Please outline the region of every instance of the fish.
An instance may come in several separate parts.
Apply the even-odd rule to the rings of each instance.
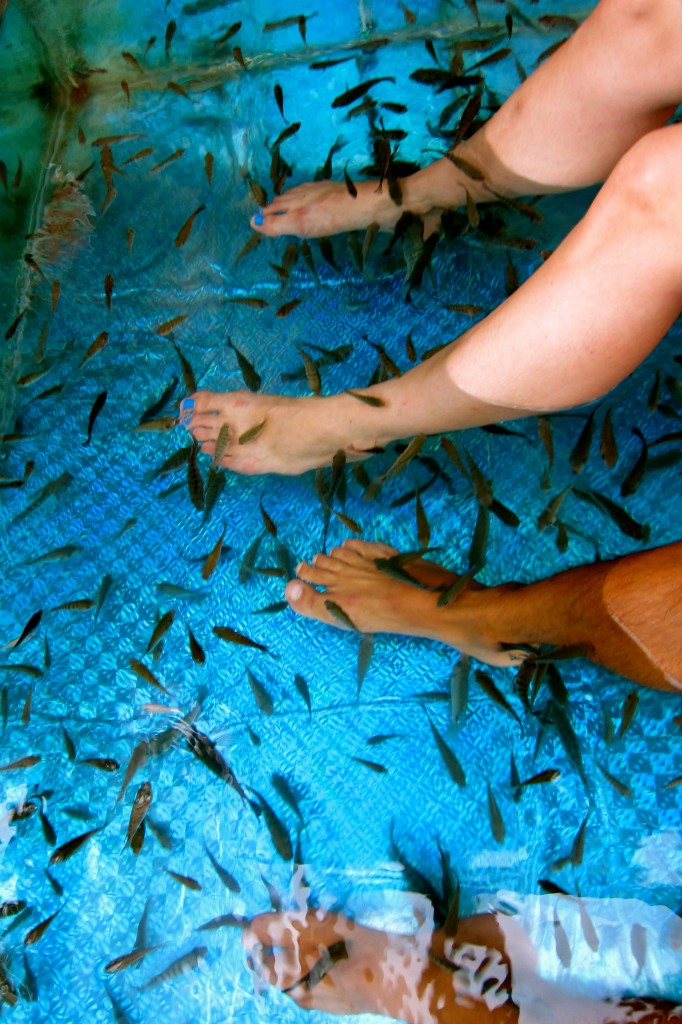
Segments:
[[[234,262],[235,266],[238,263],[247,255],[260,245],[263,236],[257,233],[253,233],[235,258]]]
[[[132,807],[126,834],[126,838],[123,849],[130,845],[136,833],[142,824],[147,813],[152,803],[153,797],[151,783],[145,780],[138,789]]]
[[[215,46],[220,46],[226,42],[240,30],[243,22],[239,21],[232,24],[215,42]],[[220,0],[220,5],[222,5],[223,0]]]
[[[23,942],[24,946],[29,946],[38,942],[50,925],[59,914],[63,908],[61,906],[57,911],[32,928],[25,936]]]
[[[301,127],[301,122],[293,122],[282,130],[273,144],[273,149],[278,150],[282,143],[297,134]]]
[[[592,505],[608,514],[620,531],[633,539],[642,541],[646,543],[650,534],[650,527],[635,520],[618,504],[599,492],[593,490],[583,491],[575,488],[574,493],[579,499]]]
[[[91,358],[105,347],[109,339],[109,335],[107,331],[101,331],[89,347],[80,363],[80,368],[82,368]]]
[[[131,252],[134,240],[135,234],[135,228],[129,227],[126,233],[127,245],[127,249],[129,253]]]
[[[340,605],[336,602],[325,598],[324,605],[327,610],[337,621],[340,625],[347,629],[357,632],[359,631],[351,619]]]
[[[453,751],[438,731],[427,713],[427,717],[433,738],[444,765],[451,779],[460,787],[466,786],[466,777],[463,769],[458,759]]]
[[[639,488],[647,465],[649,444],[641,432],[637,427],[633,427],[631,431],[639,440],[641,444],[641,450],[635,462],[621,484],[620,493],[622,497],[626,497],[634,493]]]
[[[278,794],[288,805],[294,812],[303,825],[304,819],[300,807],[298,797],[284,776],[276,772],[271,775],[272,786]]]
[[[204,580],[208,580],[215,570],[220,558],[227,527],[225,527],[214,547],[208,555],[201,570],[201,574]]]
[[[300,986],[307,992],[316,986],[327,976],[334,965],[349,958],[348,949],[344,940],[338,940],[325,949],[321,956],[313,965],[311,969],[293,984],[283,989],[285,994]]]
[[[262,309],[268,306],[268,302],[262,298],[247,296],[238,296],[228,299],[227,301],[233,304],[238,304],[245,305],[251,308]]]
[[[163,614],[155,626],[147,647],[145,653],[150,653],[158,644],[167,631],[172,625],[175,618],[175,610],[169,610]]]
[[[91,441],[94,424],[98,416],[102,410],[107,400],[107,391],[103,391],[97,395],[94,402],[89,415],[87,434],[87,438],[85,442],[83,442],[83,446],[88,446]]]
[[[33,683],[31,683],[22,711],[21,720],[22,725],[27,726],[30,722],[33,693]]]
[[[187,319],[188,314],[181,314],[162,324],[156,329],[155,333],[160,336],[166,336],[171,333],[174,329]]]
[[[223,781],[232,786],[242,799],[246,801],[246,795],[231,769],[218,750],[215,744],[206,734],[202,733],[185,720],[175,721],[168,732],[172,735],[173,731],[178,731],[184,736],[189,750],[214,774]]]
[[[588,812],[583,821],[573,841],[570,854],[571,863],[574,867],[578,867],[582,862],[584,853],[584,849],[586,828],[589,818],[591,812]]]
[[[111,960],[104,968],[105,973],[117,973],[137,964],[149,954],[163,947],[163,943],[156,945],[134,950],[129,953],[117,957]]]
[[[266,424],[266,420],[264,420],[248,429],[239,436],[238,440],[238,444],[243,445],[252,442],[260,435]]]
[[[128,51],[121,51],[122,58],[140,73],[144,73],[144,69],[139,62],[134,56],[133,54]]]
[[[171,80],[167,82],[166,88],[171,91],[183,97],[191,102],[191,98],[185,87],[174,81]]]
[[[602,459],[607,468],[611,469],[616,465],[618,458],[618,450],[611,418],[611,409],[609,408],[606,413],[602,425],[599,453]]]
[[[305,300],[301,297],[298,297],[283,304],[277,308],[275,315],[279,318],[283,318],[287,316],[299,305]]]
[[[310,716],[312,715],[312,704],[308,684],[302,675],[296,674],[294,678],[294,686],[306,705],[308,709]]]
[[[572,470],[576,475],[581,471],[587,460],[593,435],[594,419],[596,407],[589,415],[583,427],[576,443],[569,457],[569,462]]]
[[[237,46],[233,46],[232,53],[235,60],[242,68],[246,72],[248,69],[241,47]]]
[[[388,81],[395,85],[395,78],[391,76],[384,76],[371,79],[348,90],[336,97],[331,104],[332,108],[337,109],[350,105],[364,96],[376,85],[382,82]]]
[[[361,637],[360,644],[358,650],[357,675],[357,691],[358,697],[365,678],[374,652],[375,640],[374,636],[366,634]]]
[[[241,889],[240,885],[231,873],[221,866],[204,843],[204,849],[213,868],[223,884],[230,891],[234,893],[239,893]]]
[[[33,678],[42,678],[44,674],[43,670],[36,666],[20,663],[0,664],[0,670],[10,672],[15,672],[27,675]]]
[[[0,766],[0,772],[6,772],[31,767],[40,762],[42,758],[41,755],[27,755],[4,766]]]
[[[16,332],[21,321],[27,309],[23,309],[14,319],[5,333],[5,340],[9,340],[13,337]]]
[[[166,26],[165,35],[165,55],[167,60],[169,58],[172,41],[175,35],[177,26],[175,20],[171,19]]]
[[[250,923],[250,919],[241,915],[231,914],[224,914],[212,919],[197,927],[197,931],[211,930],[215,930],[222,927],[232,927],[240,929],[245,929]]]
[[[525,786],[536,785],[553,782],[562,775],[560,769],[546,769],[523,781],[519,781],[518,785],[521,787]]]
[[[121,166],[123,167],[129,164],[145,158],[153,153],[153,147],[149,146],[138,151],[124,161]]]
[[[206,209],[205,204],[202,204],[194,210],[194,211],[181,227],[175,239],[174,244],[176,248],[180,248],[186,243],[189,238],[193,223],[197,216]]]
[[[66,610],[87,611],[94,607],[94,600],[87,598],[81,598],[67,601],[57,606],[52,607],[49,611],[56,612]]]
[[[596,763],[601,772],[607,780],[620,795],[627,798],[631,798],[632,794],[630,788],[609,772],[597,761]]]
[[[82,552],[84,549],[81,545],[69,544],[58,548],[54,549],[32,559],[24,560],[19,564],[26,565],[31,565],[40,564],[46,561],[59,559],[63,559],[71,557],[75,554]]]
[[[344,393],[348,394],[367,405],[373,407],[385,407],[385,401],[377,396],[359,392],[353,389],[344,389]]]
[[[630,946],[632,954],[637,964],[639,974],[644,968],[647,955],[647,932],[645,926],[636,921],[631,927],[630,932]]]
[[[314,62],[308,66],[310,70],[325,70],[357,58],[353,56],[348,56],[343,58],[331,59]]]
[[[141,662],[134,658],[130,658],[129,663],[132,670],[143,680],[156,688],[167,696],[174,696],[161,683],[153,673]]]
[[[180,884],[191,890],[197,891],[201,891],[202,887],[200,883],[192,877],[179,874],[167,868],[164,868],[167,874]]]
[[[499,844],[504,843],[506,831],[503,818],[489,782],[487,782],[487,796],[488,812],[491,829],[495,841]]]
[[[197,968],[204,960],[208,952],[207,946],[197,946],[185,954],[175,960],[166,968],[158,974],[153,977],[143,985],[139,987],[139,991],[145,991],[174,978]]]
[[[111,758],[91,757],[93,758],[85,758],[78,762],[80,764],[85,764],[106,772],[110,773],[120,770],[120,763]]]
[[[252,791],[256,797],[262,809],[265,822],[276,850],[279,855],[283,860],[287,861],[293,859],[293,849],[289,834],[284,824],[270,805],[260,793],[254,789]]]
[[[556,953],[561,963],[567,969],[570,965],[572,954],[565,930],[559,919],[557,910],[555,907],[553,922]]]
[[[91,837],[100,832],[103,826],[99,826],[84,833],[68,841],[57,848],[52,854],[49,860],[50,864],[62,863],[75,854]]]
[[[483,670],[477,669],[474,674],[475,680],[484,692],[488,696],[515,719],[520,726],[521,720],[518,715],[498,688],[489,674]]]
[[[154,419],[150,419],[131,428],[136,432],[168,432],[176,428],[179,422],[177,417],[169,416],[165,416]]]
[[[153,166],[150,170],[150,173],[157,173],[174,161],[182,157],[185,152],[185,148],[179,148],[166,158]]]
[[[616,740],[622,738],[628,729],[631,723],[639,703],[639,696],[637,690],[632,690],[627,695],[624,701],[620,724],[615,737]]]
[[[249,668],[246,668],[247,677],[257,705],[260,711],[267,716],[272,715],[274,708],[271,696],[260,681],[254,675]]]
[[[212,631],[217,636],[224,641],[240,645],[254,648],[264,652],[269,651],[266,646],[227,626],[214,626]]]

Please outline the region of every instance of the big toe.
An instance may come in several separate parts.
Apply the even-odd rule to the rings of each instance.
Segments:
[[[327,623],[333,624],[333,619],[324,605],[325,595],[299,580],[291,580],[285,588],[285,597],[290,607],[298,614]]]

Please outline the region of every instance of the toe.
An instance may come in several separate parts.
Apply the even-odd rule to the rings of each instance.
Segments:
[[[285,589],[285,597],[291,608],[298,614],[332,625],[338,625],[325,606],[325,596],[299,580],[289,581]]]
[[[316,564],[312,565],[305,562],[300,562],[296,569],[296,573],[299,578],[304,580],[317,586],[326,586],[332,584],[335,580],[335,575],[333,571],[330,571]]]
[[[375,558],[387,558],[399,553],[396,548],[381,542],[369,542],[354,538],[350,538],[343,542],[343,547],[355,552],[367,560],[372,560]]]
[[[334,547],[329,553],[330,558],[342,563],[349,565],[356,565],[361,564],[364,560],[361,555],[350,547],[346,546],[344,541],[344,546]]]

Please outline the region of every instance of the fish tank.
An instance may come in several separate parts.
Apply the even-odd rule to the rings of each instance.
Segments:
[[[343,938],[297,964],[309,1001],[270,983],[275,942],[243,948],[249,921],[266,913],[296,921],[335,915],[377,933],[420,938],[422,953],[445,920],[488,912],[528,924],[539,972],[566,992],[682,1000],[682,786],[682,698],[636,686],[579,657],[561,662],[529,692],[517,685],[517,669],[484,666],[435,641],[384,634],[368,637],[296,616],[283,597],[297,564],[354,536],[429,555],[460,574],[470,568],[480,514],[475,481],[485,479],[494,498],[478,582],[533,581],[572,567],[678,541],[679,446],[652,447],[642,481],[625,500],[619,489],[648,441],[679,430],[682,339],[678,322],[637,370],[598,403],[564,413],[428,438],[404,469],[373,488],[411,438],[332,478],[332,470],[294,475],[238,476],[198,450],[178,420],[178,402],[198,389],[324,396],[405,372],[490,312],[536,269],[586,211],[597,189],[532,198],[533,220],[521,206],[486,204],[478,222],[454,210],[427,251],[419,227],[397,235],[353,230],[320,241],[258,235],[249,220],[274,194],[305,181],[377,178],[381,139],[407,171],[434,161],[452,146],[473,86],[452,84],[452,67],[474,68],[481,102],[461,134],[471,134],[590,12],[593,4],[367,0],[285,9],[266,0],[4,0],[0,5],[0,60],[3,70],[0,220],[2,367],[0,378],[0,703],[2,738],[0,981],[3,1018],[15,1022],[228,1022],[359,1020],[390,1005],[320,1006],[313,997],[351,965]],[[558,526],[537,524],[550,502],[566,487]],[[603,503],[580,500],[579,490],[604,494],[625,511],[627,520]],[[616,458],[599,453],[607,414]],[[600,936],[595,950],[585,914]]]

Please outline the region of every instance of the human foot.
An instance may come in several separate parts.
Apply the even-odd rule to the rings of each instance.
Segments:
[[[342,448],[351,462],[367,457],[365,453],[381,442],[376,433],[367,430],[368,415],[363,404],[345,393],[327,398],[296,398],[256,394],[246,391],[223,393],[200,391],[184,400],[180,408],[180,421],[191,433],[205,454],[214,457],[221,430],[226,423],[229,427],[228,440],[216,461],[226,468],[245,475],[272,473],[294,475],[331,464],[334,454]]]
[[[301,562],[297,568],[298,579],[287,583],[285,595],[290,607],[299,614],[345,629],[355,628],[362,633],[385,632],[439,640],[490,664],[509,664],[509,656],[499,653],[499,645],[486,635],[482,626],[481,607],[488,591],[474,582],[461,592],[454,604],[439,608],[437,601],[442,591],[458,579],[457,575],[434,563],[424,560],[410,561],[405,567],[408,573],[429,590],[399,580],[376,566],[375,559],[389,558],[399,552],[385,544],[350,539],[328,553],[316,555],[311,564]],[[315,586],[326,588],[323,594]]]
[[[267,913],[256,916],[241,935],[250,966],[261,978],[285,992],[301,1007],[336,1014],[374,1013],[401,1019],[418,1019],[401,1011],[420,1002],[417,993],[425,968],[429,966],[428,953],[413,937],[389,934],[359,925],[340,915],[309,910],[284,913]],[[421,1019],[431,1020],[427,1012]]]
[[[270,204],[251,218],[251,225],[256,231],[269,236],[294,235],[300,237],[325,237],[342,232],[363,229],[376,222],[381,229],[392,230],[404,211],[403,207],[395,204],[389,195],[387,185],[377,192],[378,181],[355,182],[357,196],[353,197],[344,183],[331,181],[309,182],[294,187],[276,196]]]

